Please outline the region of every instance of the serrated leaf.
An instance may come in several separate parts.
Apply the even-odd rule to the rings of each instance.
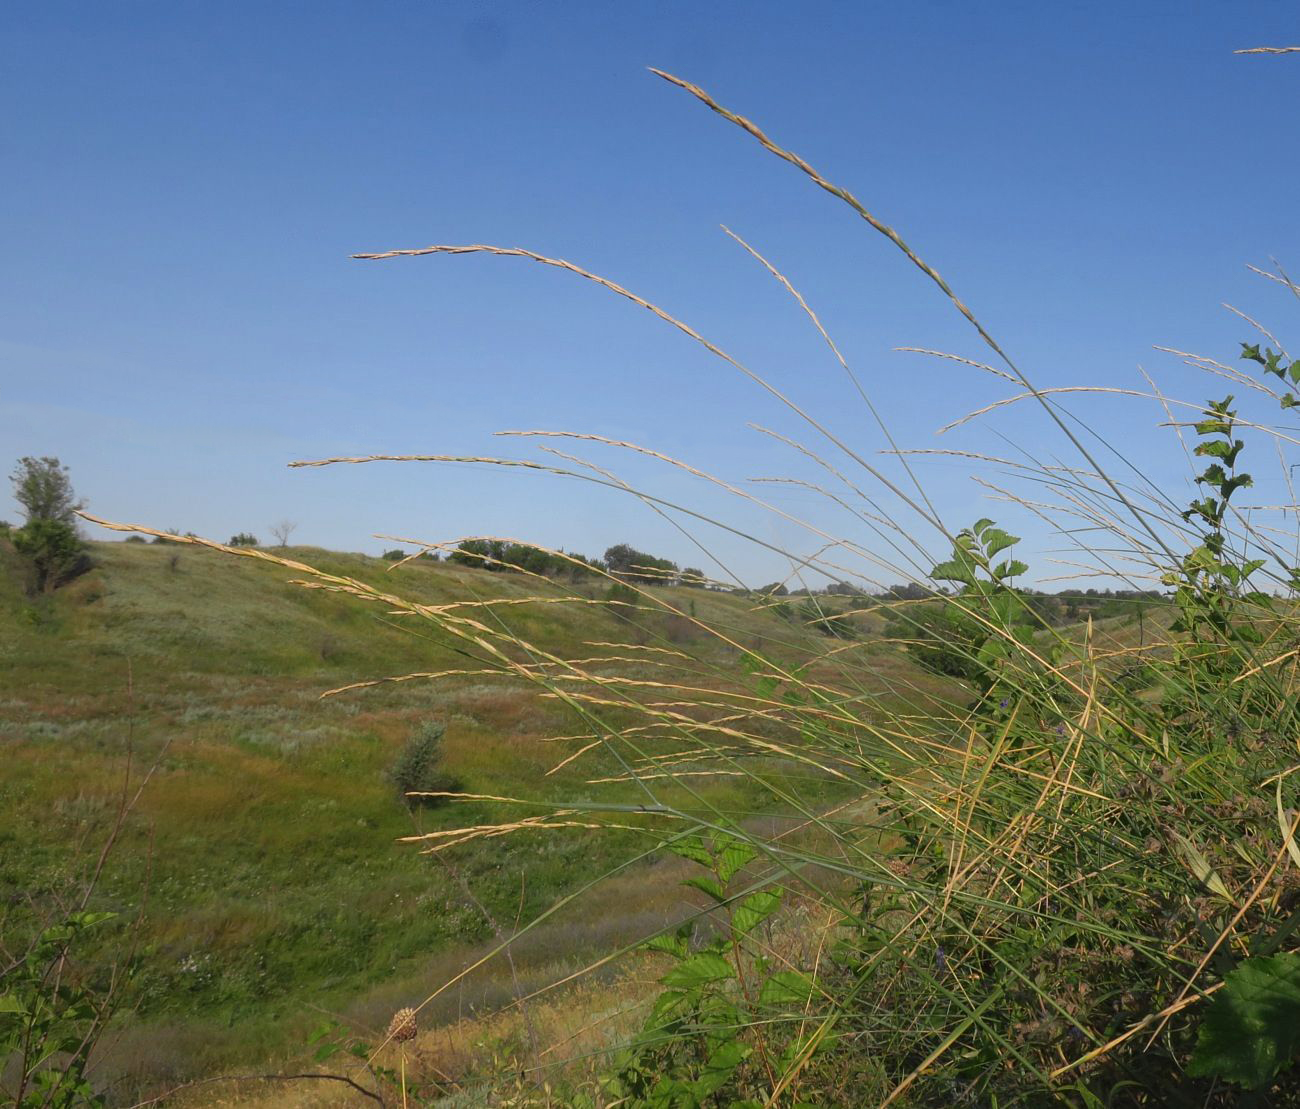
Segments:
[[[733,1038],[721,1043],[709,1056],[693,1086],[693,1093],[701,1100],[708,1098],[728,1082],[739,1065],[746,1059],[752,1049]]]
[[[995,523],[991,518],[981,518],[970,529],[974,535],[981,536],[985,530],[991,527]]]
[[[1001,529],[991,528],[982,536],[987,556],[991,558],[1003,550],[1019,542],[1019,538],[1011,535]]]
[[[716,879],[710,876],[697,876],[684,880],[682,884],[700,890],[717,902],[721,903],[727,901],[727,896],[723,887]]]
[[[669,971],[660,981],[666,986],[684,989],[697,989],[705,985],[733,977],[735,972],[731,964],[719,954],[714,952],[702,951],[693,955]]]
[[[711,868],[713,860],[699,835],[691,835],[664,842],[661,846],[676,855],[701,864]]]
[[[755,858],[757,853],[753,847],[744,841],[731,839],[719,853],[716,862],[716,867],[719,878],[724,884],[729,882],[736,873]]]
[[[1000,579],[1019,576],[1027,572],[1029,568],[1025,562],[1014,559],[1003,561],[999,564],[995,571],[995,576]]]
[[[774,913],[781,905],[781,896],[779,892],[770,890],[762,890],[748,896],[735,908],[732,918],[732,935],[738,940],[749,934],[755,928]]]
[[[1191,1075],[1205,1077],[1216,1076],[1254,1090],[1270,1082],[1279,1071],[1293,1062],[1300,1047],[1300,954],[1288,954],[1247,959],[1225,977],[1226,985],[1212,998],[1201,1025],[1197,1046],[1187,1069]]]
[[[974,581],[972,569],[968,564],[960,563],[955,560],[948,560],[935,566],[930,575],[932,579],[939,581],[954,581],[968,584]]]
[[[657,936],[647,941],[642,945],[645,949],[657,951],[672,955],[680,958],[686,956],[688,952],[688,945],[686,936],[680,931],[674,934]]]
[[[767,1005],[805,1005],[811,995],[813,988],[812,980],[802,973],[792,970],[784,970],[773,975],[765,981],[760,991],[760,1002]]]
[[[686,1000],[686,996],[682,991],[674,990],[666,990],[657,998],[647,1019],[645,1029],[649,1031],[661,1029],[673,1019]]]

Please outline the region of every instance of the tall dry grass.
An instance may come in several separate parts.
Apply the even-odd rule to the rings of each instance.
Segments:
[[[633,586],[646,635],[628,672],[629,648],[596,643],[584,657],[561,657],[521,635],[504,605],[427,605],[260,550],[228,550],[296,570],[304,587],[337,591],[398,617],[429,624],[461,646],[471,671],[500,676],[569,710],[576,725],[554,761],[563,766],[598,749],[621,765],[622,799],[597,803],[579,794],[559,807],[495,796],[499,820],[410,836],[407,848],[442,853],[482,837],[587,836],[613,828],[643,836],[647,852],[697,836],[738,838],[752,856],[740,890],[699,915],[716,917],[765,887],[817,908],[816,942],[796,957],[770,931],[738,954],[737,981],[795,970],[811,983],[804,996],[764,1005],[736,993],[733,1024],[679,1023],[671,1036],[702,1046],[699,1060],[685,1063],[668,1036],[657,1042],[665,1082],[697,1082],[694,1104],[1230,1105],[1299,1103],[1300,1087],[1286,1068],[1246,1092],[1197,1057],[1206,1013],[1237,967],[1295,953],[1300,925],[1300,852],[1294,840],[1297,715],[1296,523],[1288,454],[1300,442],[1276,415],[1293,375],[1277,340],[1244,370],[1214,358],[1178,355],[1204,376],[1201,396],[1173,398],[1150,377],[1142,388],[1038,387],[934,268],[852,194],[694,84],[654,71],[797,170],[892,243],[970,325],[991,361],[933,351],[1015,389],[949,426],[1019,403],[1038,406],[1058,439],[996,452],[948,451],[978,465],[1005,526],[1030,518],[1069,551],[1067,572],[1157,590],[1137,643],[1124,628],[1052,625],[1019,587],[1014,538],[991,521],[946,521],[882,416],[888,450],[880,456],[844,440],[775,385],[654,302],[575,264],[514,247],[440,245],[357,256],[369,260],[478,253],[550,266],[645,309],[773,396],[804,424],[809,442],[784,441],[822,470],[825,484],[800,483],[852,517],[853,528],[836,534],[735,482],[643,445],[554,430],[510,433],[540,446],[541,458],[433,455],[330,458],[297,464],[472,463],[546,472],[622,491],[686,527],[701,544],[711,528],[761,545],[806,578],[859,586],[924,580],[945,593],[885,605],[893,643],[779,638],[761,651],[662,592]],[[786,550],[692,505],[670,502],[569,451],[593,442],[650,457],[797,528],[807,546]],[[1186,451],[1193,494],[1155,485],[1066,406],[1077,392],[1153,403],[1174,451]],[[608,1074],[523,1041],[500,1066],[514,1098],[597,1104],[624,1102]],[[1246,462],[1277,455],[1284,501],[1244,509],[1237,436]],[[718,682],[679,647],[685,629],[731,650],[739,665]],[[812,308],[774,264],[742,242],[804,312],[874,415],[875,407]],[[764,801],[747,811],[721,811],[700,783],[720,775],[741,779]],[[477,967],[592,893],[581,889],[485,952]],[[743,1045],[722,1086],[705,1090],[706,1055],[725,1042]],[[541,578],[535,603],[593,603]],[[898,665],[900,656],[926,661],[951,681]],[[549,1004],[536,993],[512,999],[513,1012]],[[427,1012],[472,966],[425,998]],[[1229,387],[1242,396],[1216,406],[1206,399]],[[382,681],[438,681],[439,674],[403,674]],[[757,818],[762,811],[786,817],[779,830]],[[582,969],[608,967],[624,947]]]

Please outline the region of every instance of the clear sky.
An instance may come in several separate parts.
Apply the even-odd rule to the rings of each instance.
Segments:
[[[800,455],[747,428],[754,421],[814,444],[816,436],[741,376],[641,310],[567,274],[514,259],[436,257],[360,263],[350,253],[448,242],[524,246],[592,268],[661,304],[765,376],[873,462],[887,443],[791,298],[719,228],[727,224],[785,271],[822,316],[902,445],[1064,451],[1024,405],[936,439],[942,424],[1014,390],[993,377],[891,349],[912,344],[986,358],[970,329],[896,250],[842,205],[645,67],[658,66],[698,83],[856,193],[945,275],[1039,384],[1141,386],[1143,364],[1173,393],[1196,401],[1225,390],[1151,347],[1160,343],[1230,360],[1251,329],[1219,306],[1226,300],[1284,333],[1297,317],[1294,299],[1244,269],[1274,257],[1300,271],[1298,60],[1233,56],[1233,48],[1300,41],[1294,3],[271,3],[124,2],[6,5],[0,16],[0,143],[6,198],[0,213],[0,456],[59,455],[98,515],[221,538],[292,518],[297,542],[378,552],[380,532],[437,540],[503,534],[595,554],[620,541],[721,574],[682,534],[634,498],[566,480],[481,466],[389,465],[290,471],[290,460],[374,452],[538,456],[530,443],[492,437],[501,429],[562,429],[632,440],[688,460],[838,534],[854,535],[855,521],[796,487],[747,486],[750,477],[816,475]],[[809,553],[819,541],[645,458],[591,446],[581,453],[640,487],[735,521],[765,542]],[[1183,496],[1188,468],[1149,402],[1094,398],[1071,405],[1135,464]],[[1039,553],[1051,546],[1029,518],[983,500],[971,466],[930,460],[919,468],[953,528],[993,514]],[[698,526],[694,534],[751,584],[788,572],[772,552]]]

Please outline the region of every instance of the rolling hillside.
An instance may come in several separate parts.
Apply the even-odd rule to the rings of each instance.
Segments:
[[[482,673],[388,684],[322,700],[321,692],[352,682],[418,671],[475,670],[463,649],[350,597],[294,585],[286,569],[180,544],[94,543],[95,571],[47,598],[28,598],[10,550],[0,589],[0,735],[6,766],[0,781],[0,882],[6,902],[5,932],[16,937],[89,870],[113,825],[128,770],[133,794],[145,769],[162,757],[110,857],[93,905],[121,914],[101,932],[90,962],[134,945],[139,955],[125,1014],[105,1043],[101,1069],[135,1091],[243,1062],[294,1054],[325,1010],[373,1027],[462,968],[497,937],[648,846],[637,832],[481,838],[444,857],[394,843],[406,834],[500,818],[500,807],[484,801],[410,812],[385,776],[401,748],[424,720],[445,725],[445,768],[471,793],[545,800],[620,795],[618,762],[597,748],[548,777],[548,772],[592,738],[564,705]],[[723,687],[739,678],[746,653],[843,658],[847,648],[868,653],[873,682],[894,684],[907,696],[944,689],[894,648],[872,640],[884,623],[872,613],[853,617],[861,642],[833,640],[751,598],[685,588],[651,590],[682,614],[609,606],[601,582],[563,588],[563,603],[525,603],[539,588],[523,577],[420,561],[392,570],[383,560],[293,547],[286,555],[432,605],[491,600],[479,618],[503,622],[538,649],[595,660],[596,671],[654,678],[656,652],[702,685]],[[496,965],[468,980],[436,1013],[447,1019],[506,1001],[520,984],[542,984],[661,926],[680,908],[672,864],[646,862],[635,881],[617,881],[520,943],[511,982]],[[719,807],[747,814],[758,804],[741,778],[720,777],[698,784]],[[692,624],[692,616],[727,631],[730,644],[707,638]],[[814,794],[830,786],[804,776],[797,786]]]

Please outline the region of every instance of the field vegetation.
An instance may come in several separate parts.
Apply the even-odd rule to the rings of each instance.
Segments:
[[[446,245],[358,256],[367,260],[473,254],[538,264],[637,306],[783,401],[801,420],[845,526],[839,535],[800,519],[810,548],[785,551],[796,577],[747,595],[666,583],[703,578],[635,551],[598,561],[479,539],[449,564],[214,544],[196,538],[95,548],[101,567],[39,603],[15,590],[8,600],[24,646],[15,655],[7,813],[23,851],[4,853],[16,889],[53,892],[67,877],[68,844],[103,836],[123,743],[166,753],[100,894],[106,912],[144,904],[133,1003],[114,1050],[151,1056],[136,1074],[157,1080],[169,1029],[177,1078],[312,1039],[281,1077],[220,1094],[234,1103],[514,1104],[752,1109],[775,1105],[1300,1106],[1299,626],[1300,550],[1290,478],[1300,367],[1264,328],[1237,352],[1178,357],[1198,375],[1187,397],[1171,397],[1151,378],[1124,398],[1146,402],[1190,465],[1177,488],[1158,487],[1064,406],[1063,390],[1037,386],[929,263],[852,194],[688,81],[658,73],[881,234],[969,325],[977,351],[928,354],[998,383],[989,407],[1036,406],[1045,439],[977,457],[1003,519],[944,520],[882,421],[888,471],[685,322],[600,274],[520,248]],[[1045,523],[1080,580],[1104,579],[1112,591],[1049,596],[1028,589],[1014,518]],[[397,800],[390,772],[403,753],[456,787]],[[853,374],[821,323],[774,264],[742,242],[826,343],[831,366]],[[749,491],[643,446],[574,435],[651,456],[753,504]],[[485,458],[382,456],[309,460],[304,465],[493,463]],[[606,469],[546,460],[495,459],[610,485]],[[88,957],[122,951],[125,924],[104,925]],[[10,919],[34,931],[33,897],[11,900]],[[686,511],[697,529],[738,527]],[[1300,297],[1283,270],[1263,275]],[[650,490],[627,490],[664,513]]]

